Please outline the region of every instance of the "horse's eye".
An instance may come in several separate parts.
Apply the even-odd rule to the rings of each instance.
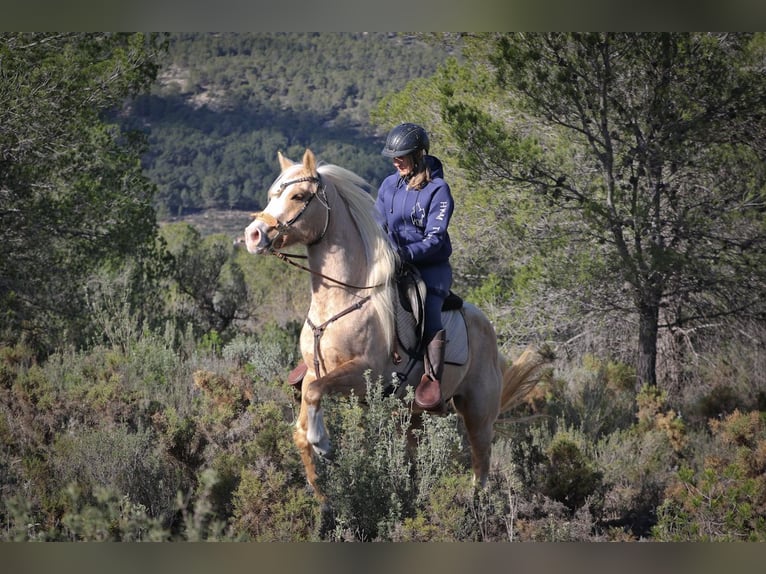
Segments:
[[[306,198],[306,193],[302,192],[299,192],[294,194],[291,198],[293,201],[304,202]]]

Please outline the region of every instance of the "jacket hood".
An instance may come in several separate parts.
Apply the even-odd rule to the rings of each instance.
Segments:
[[[425,155],[425,162],[427,167],[430,171],[432,179],[437,178],[444,179],[443,167],[441,161],[437,157],[429,155]]]

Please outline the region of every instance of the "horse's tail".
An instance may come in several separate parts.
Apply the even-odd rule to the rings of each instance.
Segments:
[[[500,363],[503,375],[503,381],[501,394],[500,413],[504,412],[519,404],[524,397],[540,382],[543,372],[543,366],[552,360],[552,355],[548,350],[543,351],[529,346],[516,361],[509,365],[504,357],[500,356]]]

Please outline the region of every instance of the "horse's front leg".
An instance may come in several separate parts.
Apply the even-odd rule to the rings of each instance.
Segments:
[[[363,373],[370,367],[361,360],[355,359],[343,364],[326,375],[308,383],[305,380],[301,398],[301,408],[294,436],[294,441],[301,454],[309,483],[316,489],[316,470],[311,452],[327,457],[331,449],[330,439],[324,421],[321,400],[324,395],[331,392],[347,395],[353,391],[357,396],[361,396],[367,391]]]
[[[305,405],[307,420],[306,438],[316,452],[322,456],[329,454],[330,447],[329,436],[325,427],[321,403],[322,397],[328,393],[337,393],[348,396],[352,391],[358,396],[363,396],[366,390],[364,375],[365,370],[369,368],[365,362],[359,359],[353,359],[341,365],[326,375],[315,380],[308,384],[302,395],[302,406]]]

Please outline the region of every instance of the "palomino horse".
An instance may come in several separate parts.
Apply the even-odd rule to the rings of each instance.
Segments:
[[[245,230],[245,241],[249,253],[286,255],[277,251],[292,245],[306,245],[307,270],[311,271],[312,298],[300,339],[301,352],[308,369],[302,384],[300,411],[294,435],[310,484],[316,489],[316,469],[313,454],[326,455],[330,452],[330,441],[323,417],[321,399],[328,392],[354,393],[361,398],[366,393],[365,371],[388,378],[397,370],[399,358],[403,354],[396,331],[395,320],[400,305],[395,283],[397,257],[374,218],[374,203],[361,178],[348,170],[334,165],[317,164],[314,154],[307,148],[301,163],[295,163],[278,153],[281,173],[268,192],[268,205]],[[474,478],[483,487],[488,477],[493,426],[499,414],[513,405],[537,380],[534,375],[543,361],[537,353],[528,349],[511,368],[498,352],[495,331],[487,318],[473,305],[465,303],[463,309],[470,346],[467,359],[462,365],[446,364],[442,381],[442,394],[463,418],[470,445]],[[407,381],[419,381],[424,369],[421,362],[409,373]]]

